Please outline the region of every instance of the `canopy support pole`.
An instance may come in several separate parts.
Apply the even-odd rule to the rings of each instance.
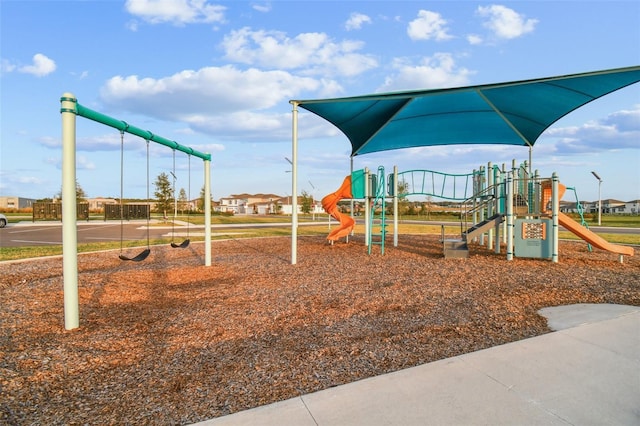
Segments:
[[[205,225],[205,266],[212,266],[212,249],[211,244],[212,240],[211,223],[211,197],[210,170],[211,160],[204,160],[204,173],[205,177],[204,188],[204,203]]]
[[[509,261],[513,260],[514,254],[514,204],[513,206],[514,198],[514,173],[513,170],[506,173],[506,184],[505,188],[506,204],[506,259]]]
[[[559,183],[559,179],[557,173],[553,171],[552,176],[552,263],[558,263],[559,243]]]
[[[355,203],[353,197],[353,195],[350,201],[350,215],[353,219],[354,217],[354,207]],[[353,161],[353,156],[350,156],[350,176],[354,175],[353,174],[353,165],[354,159]],[[355,225],[351,232],[351,236],[355,236]],[[352,185],[351,191],[353,192],[353,187]],[[352,180],[352,184],[353,186],[353,182]]]
[[[399,230],[398,209],[399,205],[398,201],[398,168],[396,164],[393,169],[393,183],[392,187],[393,195],[393,217],[394,215],[393,224],[393,243],[394,247],[398,247],[398,234]]]
[[[298,208],[297,191],[297,156],[298,134],[298,102],[294,101],[291,101],[292,107],[292,210],[291,227],[292,225],[291,234],[291,264],[293,265],[297,263],[297,237],[298,219],[297,212]]]

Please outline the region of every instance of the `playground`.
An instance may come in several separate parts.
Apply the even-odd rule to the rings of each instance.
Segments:
[[[640,258],[631,255],[622,265],[611,252],[595,249],[589,253],[586,243],[560,241],[561,263],[552,263],[545,259],[507,259],[473,243],[467,259],[444,259],[439,235],[400,235],[397,248],[389,244],[383,256],[378,249],[367,255],[363,235],[328,246],[325,235],[298,238],[300,259],[296,267],[289,264],[290,237],[213,241],[213,266],[203,266],[204,244],[193,243],[183,250],[155,246],[145,262],[122,262],[117,251],[86,254],[78,256],[81,327],[67,332],[63,326],[62,264],[59,257],[0,264],[0,339],[2,400],[0,418],[4,424],[133,424],[189,424],[392,371],[549,332],[545,319],[536,313],[539,308],[580,303],[640,304]]]
[[[172,149],[204,160],[204,193],[210,193],[210,156],[80,105],[70,92],[60,98],[63,127],[63,257],[0,263],[0,422],[8,424],[190,424],[374,376],[551,332],[539,308],[582,303],[640,305],[640,261],[631,247],[609,244],[559,212],[559,201],[566,188],[555,175],[543,178],[531,169],[531,148],[540,134],[558,118],[584,104],[639,80],[640,67],[631,68],[502,84],[452,89],[442,102],[428,102],[428,98],[442,95],[440,90],[371,95],[346,99],[293,101],[292,194],[297,194],[297,106],[337,124],[352,144],[352,156],[393,149],[450,144],[504,144],[530,147],[528,167],[487,167],[485,183],[475,171],[463,179],[472,198],[414,189],[410,193],[438,195],[473,207],[471,227],[461,226],[464,255],[447,256],[446,235],[393,233],[393,242],[386,245],[385,202],[391,196],[397,213],[398,182],[427,181],[408,171],[387,176],[381,166],[373,180],[367,171],[352,170],[336,192],[325,197],[323,205],[341,224],[328,235],[298,236],[298,215],[291,216],[291,236],[211,241],[210,200],[205,196],[205,241],[151,247],[147,230],[147,245],[133,257],[119,251],[78,254],[75,188],[75,117],[87,118],[118,130],[123,144],[125,132]],[[365,198],[373,207],[365,210],[365,234],[350,235],[355,219],[339,216],[337,201],[344,198]],[[580,242],[558,241],[559,224],[584,239]],[[124,172],[121,147],[121,230],[123,217]],[[149,187],[149,155],[147,149],[147,191]],[[297,197],[292,198],[292,211],[297,212]],[[431,135],[429,140],[419,140],[418,133]],[[445,177],[462,180],[462,175]]]

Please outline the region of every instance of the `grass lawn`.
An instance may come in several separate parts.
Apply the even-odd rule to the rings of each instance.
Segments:
[[[0,261],[59,255],[62,255],[62,245],[55,246],[13,247],[0,249]],[[291,234],[291,229],[287,226],[273,228],[243,228],[240,233],[231,231],[227,234],[216,232],[212,239],[215,240],[231,238],[250,238],[270,236],[286,236]],[[289,223],[291,218],[287,216],[275,216],[212,216],[212,224],[267,223]],[[429,224],[425,219],[425,223],[399,223],[398,236],[409,234],[433,234],[440,235],[442,231],[442,225]],[[640,235],[597,233],[610,243],[640,245]],[[78,252],[82,253],[120,249],[120,242],[103,242],[99,243],[78,244]],[[606,216],[606,222],[603,217],[603,226],[640,227],[637,217],[612,217]],[[327,223],[302,226],[298,228],[298,235],[326,235],[330,229]],[[450,237],[460,235],[460,229],[458,225],[444,226],[445,235]],[[192,215],[176,218],[195,224],[204,224],[204,217]],[[146,246],[146,240],[126,241],[123,246],[127,248]],[[569,232],[561,231],[558,238],[564,239],[579,240],[577,236]],[[170,244],[170,239],[151,240],[151,245]],[[389,220],[387,244],[392,244],[392,225]],[[326,215],[316,215],[316,222],[329,221]],[[311,215],[298,217],[300,222],[308,222],[312,220]],[[364,225],[357,225],[355,229],[356,233],[360,234],[364,233]],[[458,220],[453,216],[436,220],[454,222]],[[406,216],[402,219],[414,221],[419,220],[412,216]],[[203,241],[204,237],[191,237],[192,241]],[[335,228],[336,222],[332,221],[331,226]]]

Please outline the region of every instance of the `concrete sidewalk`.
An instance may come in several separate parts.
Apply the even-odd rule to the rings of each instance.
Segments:
[[[547,308],[540,311],[556,332],[371,378],[199,423],[200,426],[238,425],[294,425],[298,426],[351,425],[640,425],[640,307],[615,305],[592,305],[588,304]]]

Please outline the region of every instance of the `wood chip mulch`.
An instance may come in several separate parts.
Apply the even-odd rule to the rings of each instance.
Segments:
[[[536,314],[539,308],[578,303],[610,303],[640,306],[640,260],[637,255],[619,263],[616,255],[601,251],[588,252],[586,243],[560,242],[560,262],[517,258],[508,263],[505,256],[474,244],[469,259],[444,259],[437,235],[400,235],[398,248],[387,242],[384,257],[375,245],[370,256],[360,238],[329,246],[321,236],[299,237],[297,265],[290,265],[291,238],[235,239],[213,242],[213,267],[204,267],[204,244],[192,244],[187,248],[153,247],[151,257],[140,263],[119,261],[117,251],[79,255],[80,329],[64,330],[62,258],[0,263],[0,424],[16,425],[189,424],[416,365],[550,332],[543,317]]]

